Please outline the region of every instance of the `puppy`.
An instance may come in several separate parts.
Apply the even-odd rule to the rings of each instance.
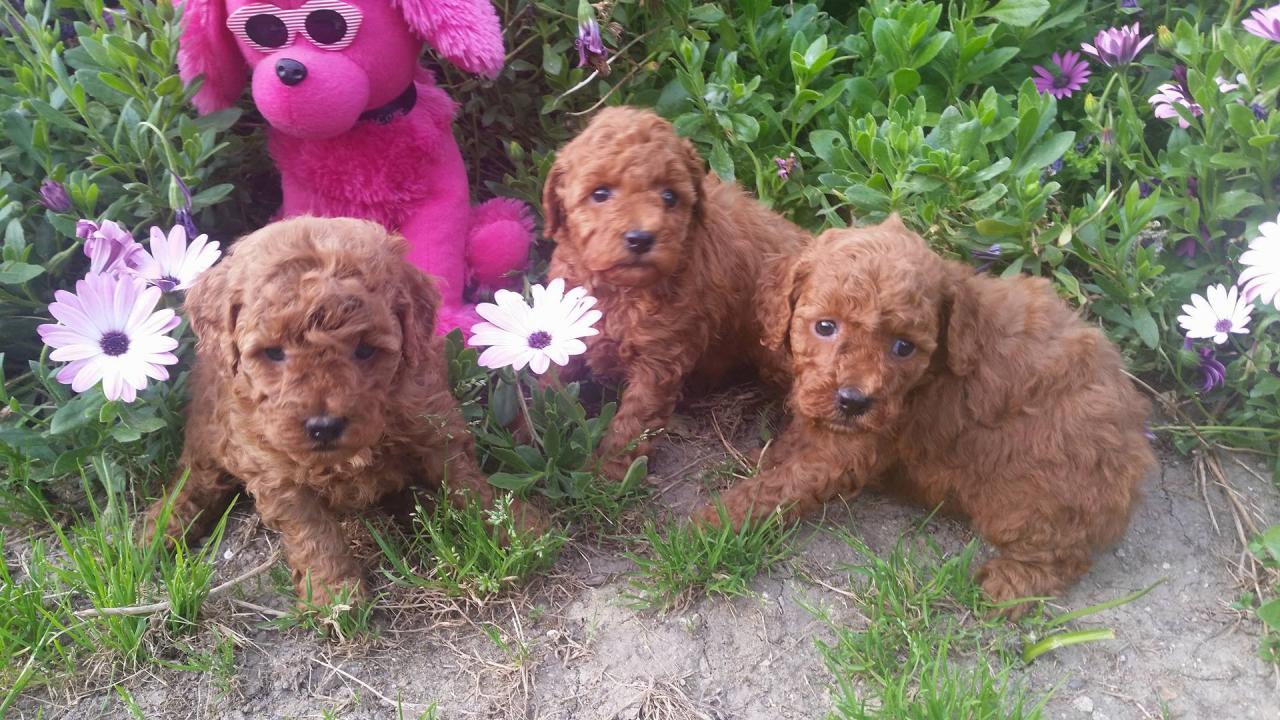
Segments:
[[[980,569],[979,582],[994,601],[1059,593],[1091,567],[1091,552],[1116,541],[1123,533],[1141,481],[1155,463],[1143,429],[1149,406],[1124,375],[1121,356],[1100,331],[1083,323],[1041,278],[997,279],[936,255],[894,215],[878,227],[827,231],[801,256],[777,260],[764,275],[758,299],[767,344],[790,353],[794,377],[789,403],[795,419],[766,457],[764,472],[730,489],[721,497],[734,524],[782,508],[793,518],[813,511],[835,496],[880,483],[929,507],[941,506],[969,517],[978,533],[1000,551]],[[715,523],[716,509],[707,506],[697,517]]]
[[[198,340],[181,466],[190,473],[173,500],[168,532],[202,534],[241,486],[251,495],[266,525],[280,532],[298,592],[324,602],[340,586],[361,590],[361,569],[350,550],[339,519],[385,501],[404,499],[411,483],[448,484],[456,504],[472,497],[489,504],[494,493],[476,464],[473,442],[449,389],[442,342],[432,332],[439,296],[432,280],[403,259],[404,241],[371,221],[302,217],[272,224],[240,240],[224,260],[200,278],[186,297],[186,308]],[[147,513],[152,535],[165,501],[160,500]],[[519,511],[530,529],[542,523],[535,511]]]
[[[587,339],[586,365],[595,376],[625,383],[619,409],[601,449],[606,476],[619,478],[634,457],[647,451],[646,434],[667,424],[686,379],[715,384],[738,365],[754,366],[766,381],[781,382],[786,374],[782,356],[763,347],[753,305],[756,278],[766,255],[793,252],[809,237],[803,230],[766,209],[737,186],[710,175],[690,142],[677,136],[672,125],[651,111],[617,106],[599,112],[582,133],[560,151],[546,181],[543,197],[546,234],[556,242],[549,276],[589,289],[603,313],[599,334]]]

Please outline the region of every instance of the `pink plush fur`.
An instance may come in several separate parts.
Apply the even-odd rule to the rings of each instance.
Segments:
[[[339,51],[317,45],[301,33],[285,46],[263,53],[229,32],[225,19],[239,8],[265,0],[186,0],[179,60],[182,77],[189,82],[204,77],[194,102],[202,113],[234,105],[249,75],[255,103],[270,125],[267,148],[281,171],[284,198],[281,215],[347,216],[375,220],[407,237],[409,260],[438,279],[443,298],[437,330],[442,333],[459,326],[466,332],[477,317],[463,297],[469,284],[499,287],[526,264],[533,227],[525,205],[500,198],[472,208],[465,167],[451,130],[457,106],[418,63],[424,40],[462,68],[492,76],[501,70],[504,54],[498,18],[488,0],[342,0],[359,11],[363,20],[351,44]],[[398,101],[412,83],[417,98],[408,112],[393,113],[388,122],[360,118],[363,113]],[[306,72],[302,81],[286,85],[279,72],[282,59],[302,65]],[[304,0],[275,0],[269,4],[282,9],[301,8]]]

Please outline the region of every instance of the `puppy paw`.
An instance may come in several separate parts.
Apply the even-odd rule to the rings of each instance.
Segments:
[[[514,498],[511,505],[511,509],[515,528],[521,535],[532,538],[538,537],[547,533],[552,528],[552,522],[550,517],[544,510],[530,502]]]
[[[364,600],[367,596],[367,590],[362,578],[353,577],[322,581],[312,578],[308,583],[305,579],[295,584],[298,597],[296,606],[299,611],[314,611],[320,606],[328,606],[340,603],[349,604]]]
[[[1017,603],[1013,602],[1019,599],[1037,597],[1043,595],[1042,569],[1019,561],[998,557],[987,562],[980,569],[976,578],[985,593],[994,604],[1001,605],[1011,603],[1001,608],[998,612],[1011,620],[1018,620],[1033,608],[1035,601]]]

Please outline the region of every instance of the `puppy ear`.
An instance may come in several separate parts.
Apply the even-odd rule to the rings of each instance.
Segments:
[[[200,113],[209,113],[235,105],[247,81],[247,65],[233,36],[226,26],[225,0],[187,0],[181,3],[182,27],[178,57],[180,76],[187,85],[198,77],[203,76],[202,85],[193,98],[193,103]]]
[[[565,225],[565,213],[562,199],[565,170],[560,158],[557,159],[548,174],[543,188],[542,199],[544,222],[543,235],[549,238],[554,238]]]
[[[978,303],[976,292],[972,286],[973,273],[971,268],[957,264],[948,268],[949,277],[944,308],[945,316],[945,334],[940,345],[945,348],[946,363],[951,372],[958,376],[964,376],[973,372],[979,364],[981,348],[984,342],[991,343],[994,338],[984,338],[985,328]]]
[[[501,26],[493,5],[487,0],[393,0],[393,5],[399,9],[404,19],[414,34],[429,44],[454,65],[465,70],[492,78],[499,74],[505,62],[505,53]]]
[[[761,330],[761,343],[771,350],[778,351],[787,348],[792,315],[807,273],[807,266],[801,258],[794,256],[776,256],[766,260],[758,282],[756,303],[758,320]]]
[[[704,199],[704,182],[707,172],[706,163],[689,139],[682,138],[680,142],[687,170],[694,189],[695,199],[693,208],[695,216],[700,215]]]
[[[235,340],[235,326],[243,303],[240,288],[233,283],[231,256],[222,261],[199,276],[187,293],[184,302],[184,306],[197,339],[198,351],[219,357],[220,373],[234,375],[238,370],[240,352]]]
[[[401,324],[402,336],[402,354],[408,366],[415,367],[427,356],[429,347],[434,340],[435,320],[441,296],[433,279],[416,267],[405,261],[403,268],[401,286],[394,305],[395,313]]]

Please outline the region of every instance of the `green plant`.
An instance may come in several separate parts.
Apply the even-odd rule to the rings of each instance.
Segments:
[[[476,437],[479,459],[493,486],[520,494],[534,492],[551,500],[568,519],[612,528],[624,511],[646,496],[646,459],[638,459],[620,482],[601,481],[595,455],[616,409],[615,403],[606,403],[593,418],[579,398],[580,384],[571,383],[564,386],[531,384],[528,398],[524,398],[525,384],[509,368],[492,374],[477,365],[478,351],[465,347],[457,330],[445,339],[451,384]]]
[[[1259,647],[1259,656],[1271,662],[1280,664],[1280,596],[1276,593],[1280,586],[1274,579],[1280,575],[1280,523],[1270,527],[1250,543],[1249,550],[1258,559],[1265,571],[1271,574],[1272,581],[1268,589],[1273,596],[1269,598],[1259,598],[1255,613],[1263,626],[1263,638]]]
[[[309,572],[305,579],[302,595],[287,614],[273,621],[272,625],[280,629],[300,628],[320,636],[346,643],[372,638],[377,634],[372,624],[373,614],[377,606],[378,597],[368,598],[361,595],[359,590],[345,585],[334,590],[327,598],[321,599],[314,594]]]
[[[974,541],[956,555],[945,558],[935,545],[910,533],[899,540],[886,556],[880,556],[854,535],[839,533],[860,560],[848,569],[863,581],[854,585],[854,599],[868,617],[868,626],[857,631],[827,620],[836,637],[835,642],[817,641],[834,679],[834,715],[843,718],[929,718],[984,717],[1039,718],[1046,698],[1033,705],[1011,677],[1017,656],[1011,651],[1012,634],[1000,619],[982,619],[990,610],[970,574],[978,546]]]
[[[721,505],[719,527],[709,527],[694,523],[671,522],[661,529],[652,520],[646,523],[642,533],[649,550],[645,554],[631,553],[626,554],[637,566],[629,581],[628,600],[636,607],[665,610],[685,605],[697,594],[731,597],[748,594],[750,582],[760,573],[768,570],[791,554],[790,542],[796,526],[786,524],[778,512],[759,519],[748,519],[735,531]]]
[[[389,565],[382,572],[397,585],[437,588],[455,596],[487,597],[553,564],[565,537],[553,528],[540,536],[530,536],[519,530],[511,510],[512,496],[499,497],[489,510],[473,502],[460,509],[453,506],[443,491],[429,509],[419,505],[413,515],[409,533],[381,532],[367,523],[369,529]]]

